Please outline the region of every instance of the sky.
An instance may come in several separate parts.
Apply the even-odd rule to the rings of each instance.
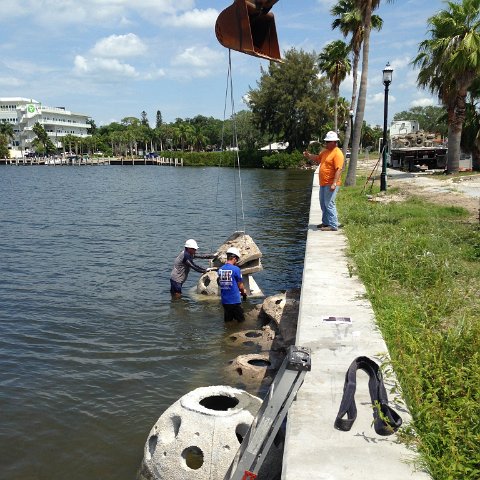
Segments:
[[[224,99],[232,93],[236,112],[248,108],[243,100],[251,87],[256,89],[262,69],[268,69],[268,61],[234,51],[231,55],[231,78],[234,92],[227,91],[228,73],[228,51],[216,39],[214,28],[219,13],[232,4],[232,0],[0,0],[0,97],[19,97],[30,98],[52,107],[62,106],[73,112],[88,115],[100,126],[132,116],[140,118],[142,110],[146,112],[151,126],[155,124],[156,112],[160,110],[164,122],[172,122],[177,118],[191,118],[200,115],[222,119],[231,115],[232,105]],[[384,0],[375,12],[385,21],[382,30],[371,34],[367,99],[365,119],[372,126],[383,125],[384,87],[382,83],[382,70],[389,61],[394,70],[392,83],[389,90],[389,122],[395,113],[417,106],[438,105],[437,99],[416,87],[417,74],[410,63],[417,53],[419,43],[428,36],[428,18],[446,7],[441,0],[397,0],[389,3]],[[280,0],[272,7],[281,52],[291,49],[320,53],[329,42],[343,38],[339,31],[330,29],[333,18],[328,11],[336,0]],[[342,84],[340,94],[351,99],[352,78],[348,77]]]

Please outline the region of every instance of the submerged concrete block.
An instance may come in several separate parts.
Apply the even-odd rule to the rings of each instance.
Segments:
[[[229,343],[238,347],[242,346],[249,347],[257,347],[261,351],[267,351],[270,349],[276,334],[268,324],[259,330],[250,330],[240,331],[230,335],[228,338]]]
[[[217,282],[218,276],[217,271],[211,271],[202,275],[197,282],[196,292],[197,294],[212,297],[220,297],[220,290]],[[242,269],[243,283],[249,297],[263,297],[264,295],[262,291],[255,281],[252,276],[248,274],[244,274]]]
[[[228,469],[261,404],[260,399],[244,391],[227,386],[212,386],[199,388],[188,393],[167,409],[160,417],[150,432],[144,448],[144,457],[139,478],[151,480],[208,480],[223,480]]]
[[[226,368],[226,373],[230,380],[234,383],[240,384],[251,390],[259,392],[262,385],[264,388],[269,386],[273,380],[283,360],[283,356],[274,352],[260,352],[249,354],[241,355],[232,360]]]
[[[268,297],[264,301],[262,305],[262,313],[266,318],[277,326],[279,335],[278,341],[284,348],[295,343],[300,300],[300,289],[290,289],[283,293]],[[279,348],[278,345],[274,347]]]
[[[197,293],[202,295],[211,296],[215,296],[219,297],[220,294],[218,282],[217,284],[218,275],[216,271],[211,271],[206,273],[201,276],[197,283]]]

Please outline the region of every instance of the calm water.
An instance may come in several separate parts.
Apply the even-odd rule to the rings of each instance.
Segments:
[[[225,339],[237,326],[224,326],[221,307],[216,301],[197,301],[194,294],[172,303],[169,294],[169,276],[173,261],[187,238],[196,238],[202,252],[214,250],[234,231],[243,228],[237,173],[228,168],[104,167],[0,167],[0,478],[7,480],[40,480],[133,479],[143,456],[143,447],[151,427],[166,408],[194,388],[222,383],[223,366],[241,352],[233,351]],[[262,251],[264,271],[254,277],[267,296],[301,284],[312,172],[242,170],[241,175],[246,229]],[[195,286],[199,275],[191,271],[185,290]]]

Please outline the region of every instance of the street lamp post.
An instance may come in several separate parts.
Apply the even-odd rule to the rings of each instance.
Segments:
[[[387,165],[387,129],[388,107],[388,95],[389,87],[392,81],[393,70],[388,61],[383,71],[383,83],[385,87],[384,100],[384,118],[383,135],[382,158],[382,168],[380,186],[380,191],[386,191],[387,189],[386,169]]]

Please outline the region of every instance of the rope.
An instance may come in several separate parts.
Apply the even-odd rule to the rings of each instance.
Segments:
[[[240,220],[243,224],[243,228],[241,231],[246,232],[242,183],[240,162],[238,144],[237,125],[233,89],[232,67],[231,60],[231,50],[229,49],[228,67],[224,103],[224,107],[223,122],[221,138],[221,150],[223,153],[225,146],[225,135],[226,115],[228,94],[230,93],[230,101],[232,124],[232,144],[233,152],[235,157],[234,162],[233,186],[235,199],[235,225],[236,231],[240,231],[239,224]],[[220,189],[220,170],[217,177],[216,196],[215,200],[216,210],[218,207],[218,200]],[[237,185],[236,174],[238,174],[238,186],[239,190],[238,194],[240,197],[241,219],[239,219],[237,200]],[[214,229],[212,229],[212,235],[211,250],[213,247],[213,239],[215,235]],[[222,165],[222,160],[220,160],[219,167]]]
[[[371,193],[373,189],[373,185],[375,180],[374,174],[377,170],[381,160],[382,160],[383,156],[383,152],[386,147],[387,146],[383,146],[378,158],[378,159],[375,165],[367,179],[362,190],[362,194],[366,192],[365,191],[367,186],[371,179],[371,183],[369,191]]]

